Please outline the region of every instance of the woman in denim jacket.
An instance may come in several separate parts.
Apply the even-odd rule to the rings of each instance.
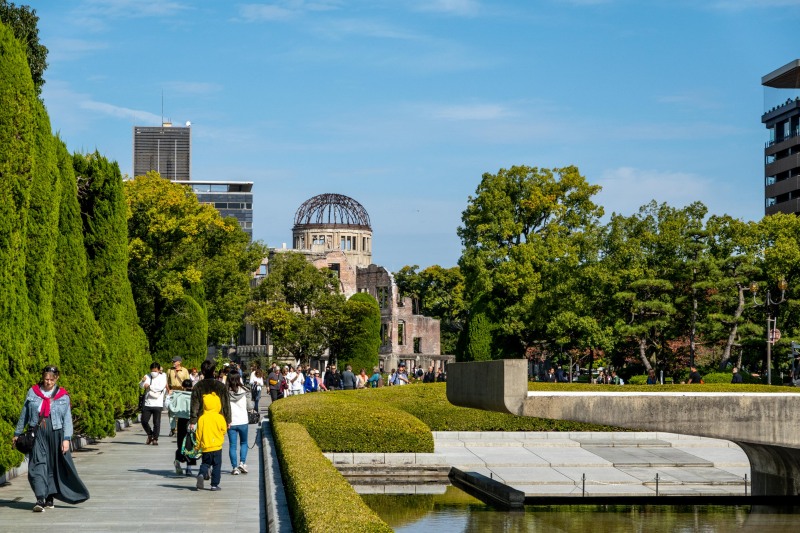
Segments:
[[[35,442],[28,459],[28,479],[36,498],[34,512],[42,512],[47,508],[54,508],[53,498],[72,504],[83,502],[89,498],[88,491],[78,475],[71,457],[70,448],[73,429],[70,400],[67,391],[56,384],[60,371],[54,366],[48,366],[43,369],[40,382],[28,390],[14,434],[14,443],[27,427],[37,427]]]

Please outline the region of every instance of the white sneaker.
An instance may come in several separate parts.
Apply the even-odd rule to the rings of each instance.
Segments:
[[[238,467],[234,468],[233,468],[231,472],[231,475],[239,475],[240,473]]]
[[[247,472],[248,474],[247,465],[242,462],[240,462],[237,468],[242,472],[240,473],[247,474]]]

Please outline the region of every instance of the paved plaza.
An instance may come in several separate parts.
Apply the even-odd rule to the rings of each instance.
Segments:
[[[167,437],[169,430],[168,418],[164,413],[158,446],[147,446],[145,433],[139,424],[118,432],[115,437],[104,439],[72,454],[77,468],[92,497],[86,502],[74,506],[55,501],[55,509],[48,509],[43,513],[31,512],[35,499],[25,475],[15,478],[0,488],[0,530],[22,532],[45,530],[95,532],[139,531],[151,533],[157,531],[215,532],[226,530],[249,532],[266,531],[266,520],[263,502],[262,474],[259,467],[260,441],[248,453],[249,474],[234,476],[230,474],[227,437],[223,451],[222,490],[217,492],[207,490],[211,483],[206,482],[206,490],[197,491],[195,477],[176,474],[173,465],[177,439]],[[257,425],[249,425],[249,445],[257,440]]]
[[[563,433],[531,432],[434,432],[435,452],[430,454],[325,454],[337,465],[359,464],[366,465],[445,465],[485,475],[522,491],[528,496],[553,496],[576,495],[611,496],[629,495],[633,496],[658,495],[745,495],[745,476],[750,480],[750,465],[744,452],[733,443],[722,440],[665,433]],[[357,487],[360,493],[414,493],[437,492],[433,486],[403,487],[371,483]]]

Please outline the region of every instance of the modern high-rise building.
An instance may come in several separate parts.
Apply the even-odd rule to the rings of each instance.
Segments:
[[[764,112],[762,120],[769,132],[769,138],[765,146],[765,214],[770,215],[778,212],[800,214],[800,59],[797,59],[762,77],[762,86],[764,86]]]
[[[252,210],[253,195],[252,190],[253,182],[231,181],[211,181],[193,180],[189,181],[177,180],[176,182],[190,186],[196,195],[199,202],[214,206],[220,213],[222,217],[233,217],[238,220],[243,230],[252,238],[253,208]]]
[[[177,127],[166,121],[159,127],[134,126],[133,145],[133,176],[143,175],[150,171],[156,171],[164,178],[172,180],[181,180],[186,181],[191,179],[191,129],[188,122],[186,127]]]

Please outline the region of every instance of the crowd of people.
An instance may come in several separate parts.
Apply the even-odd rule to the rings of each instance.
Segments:
[[[257,415],[263,387],[267,387],[272,402],[287,396],[325,391],[401,386],[417,381],[425,383],[442,382],[447,378],[442,368],[413,368],[409,371],[402,362],[385,376],[379,367],[363,368],[357,373],[347,364],[342,372],[332,363],[323,374],[308,365],[286,365],[281,367],[275,362],[267,372],[253,365],[247,379],[238,364],[228,362],[218,371],[213,360],[205,360],[199,369],[183,367],[181,357],[175,356],[166,372],[157,361],[150,364],[150,371],[141,378],[138,386],[143,390],[140,397],[141,425],[146,434],[145,446],[159,446],[163,410],[168,412],[169,436],[176,438],[173,466],[177,475],[196,476],[196,489],[201,490],[209,480],[211,492],[221,490],[222,450],[227,436],[231,475],[247,474],[248,436],[252,413]],[[24,452],[29,456],[28,479],[37,501],[32,509],[38,513],[54,506],[54,499],[74,504],[87,500],[90,494],[78,475],[71,457],[71,443],[73,427],[69,395],[66,390],[58,386],[59,370],[49,364],[42,371],[40,381],[28,390],[13,437],[12,446],[26,433],[35,432],[32,449]],[[202,452],[198,468],[196,454],[188,451],[195,448]]]

